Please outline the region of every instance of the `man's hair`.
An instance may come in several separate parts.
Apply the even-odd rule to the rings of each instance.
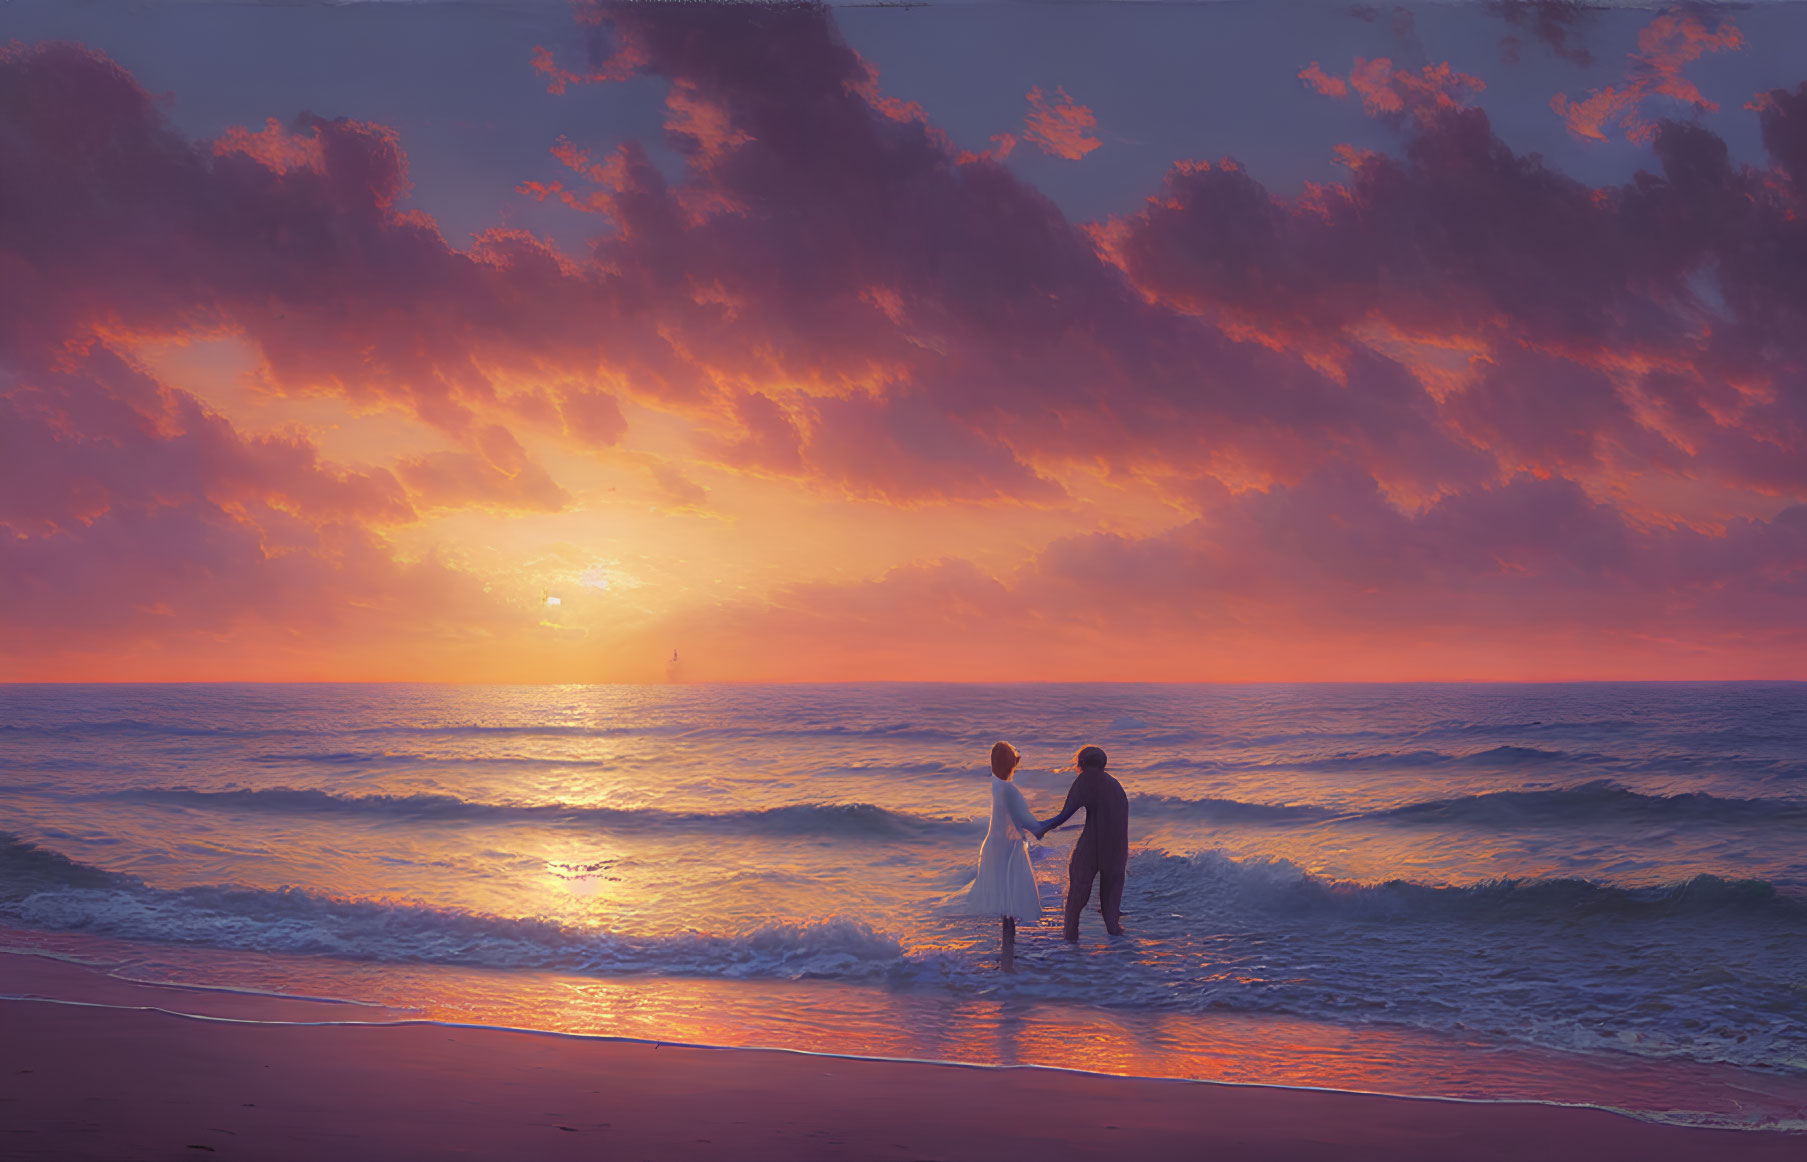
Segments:
[[[1107,762],[1106,752],[1100,747],[1093,745],[1087,745],[1077,751],[1075,757],[1075,766],[1080,769],[1104,769]]]
[[[1020,752],[1010,743],[1003,741],[999,741],[992,746],[990,758],[994,769],[1001,764],[1011,767],[1017,766],[1021,759]]]

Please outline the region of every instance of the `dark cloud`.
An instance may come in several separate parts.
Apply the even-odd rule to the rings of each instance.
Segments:
[[[1362,341],[1376,330],[1471,352],[1479,370],[1467,392],[1444,397],[1440,417],[1510,468],[1531,466],[1562,472],[1610,462],[1617,470],[1701,473],[1738,487],[1807,494],[1807,436],[1800,313],[1807,256],[1792,170],[1798,101],[1786,92],[1763,98],[1760,115],[1777,170],[1734,166],[1722,139],[1698,125],[1663,121],[1651,136],[1655,167],[1618,187],[1592,188],[1501,142],[1482,109],[1429,103],[1405,123],[1402,155],[1351,152],[1349,181],[1291,200],[1276,197],[1236,165],[1181,165],[1169,174],[1161,197],[1108,232],[1112,252],[1147,294],[1196,314],[1232,318],[1292,342]]]
[[[1521,29],[1548,48],[1555,56],[1581,67],[1592,66],[1594,58],[1584,39],[1584,31],[1600,10],[1599,6],[1572,0],[1487,0],[1485,9],[1516,29]],[[1513,64],[1519,60],[1523,43],[1517,35],[1502,38],[1501,58]]]
[[[77,45],[6,48],[0,59],[0,172],[30,176],[0,188],[0,249],[11,264],[0,286],[0,342],[38,347],[101,329],[132,334],[180,334],[199,326],[237,330],[258,346],[278,387],[299,393],[329,391],[372,402],[391,401],[456,434],[472,429],[476,412],[508,405],[511,393],[572,382],[574,368],[593,368],[609,322],[624,312],[596,308],[607,292],[537,240],[521,234],[494,233],[468,252],[450,249],[431,219],[402,209],[408,189],[406,157],[394,132],[381,126],[302,115],[292,127],[229,134],[214,147],[185,139],[168,125],[154,101],[118,65]],[[657,338],[642,332],[631,349],[662,359]]]
[[[299,133],[243,133],[216,152],[174,134],[149,96],[111,61],[73,45],[0,50],[0,307],[0,637],[9,652],[116,648],[123,657],[147,641],[218,640],[252,627],[297,641],[347,641],[346,635],[446,635],[448,626],[495,627],[508,617],[471,579],[433,562],[400,560],[383,532],[461,489],[463,502],[556,506],[563,498],[503,429],[469,425],[465,401],[489,390],[449,369],[472,354],[435,346],[426,335],[440,325],[423,288],[478,261],[450,255],[430,225],[395,210],[406,191],[406,164],[393,134],[377,127],[304,118]],[[248,436],[180,387],[162,383],[123,354],[137,338],[244,332],[263,348],[278,382],[313,391],[329,380],[347,394],[394,397],[469,437],[484,461],[431,475],[423,461],[401,469],[334,467],[300,431]]]
[[[873,625],[877,650],[906,649],[911,626],[1067,625],[1079,634],[1176,625],[1215,631],[1566,633],[1797,634],[1803,510],[1689,525],[1614,508],[1615,486],[1653,474],[1753,496],[1807,497],[1806,89],[1773,91],[1753,102],[1771,165],[1737,165],[1714,132],[1642,113],[1647,96],[1691,102],[1681,65],[1735,41],[1733,28],[1659,15],[1627,86],[1563,105],[1573,125],[1624,125],[1651,150],[1647,172],[1598,188],[1507,146],[1479,105],[1485,85],[1444,65],[1361,60],[1343,77],[1314,64],[1299,75],[1322,94],[1358,101],[1401,134],[1395,154],[1346,150],[1347,179],[1281,198],[1234,162],[1177,164],[1141,212],[1082,227],[993,156],[962,153],[918,109],[887,96],[821,6],[658,3],[583,7],[590,53],[581,70],[535,61],[554,88],[651,76],[668,86],[668,139],[682,171],[669,179],[638,143],[599,157],[560,142],[572,183],[524,188],[597,216],[593,246],[574,257],[525,232],[493,231],[461,251],[409,205],[406,151],[386,126],[309,116],[200,143],[174,132],[149,96],[111,61],[75,46],[12,47],[0,55],[0,174],[0,246],[0,355],[6,358],[5,598],[31,623],[141,632],[161,623],[210,630],[247,617],[325,624],[353,609],[404,607],[476,624],[496,616],[455,572],[398,561],[377,529],[438,506],[557,510],[569,497],[523,449],[521,424],[604,446],[625,436],[619,393],[694,418],[715,464],[893,502],[1060,502],[1076,466],[1165,480],[1199,516],[1162,535],[1071,537],[1003,578],[958,561],[903,567],[879,582],[796,589],[748,625]],[[332,468],[300,437],[250,438],[114,355],[135,337],[241,334],[262,353],[274,389],[404,408],[445,432],[453,449],[400,460],[393,471]],[[1570,7],[1505,4],[1500,15],[1574,54]],[[654,475],[674,503],[701,504],[701,489],[673,464]],[[107,613],[58,623],[57,603],[72,592]]]
[[[755,395],[784,406],[728,441],[730,461],[896,499],[1051,498],[1049,475],[1060,463],[1189,464],[1216,457],[1259,473],[1293,473],[1320,443],[1364,445],[1386,467],[1420,477],[1466,463],[1460,443],[1441,431],[1417,381],[1382,357],[1362,356],[1364,378],[1346,378],[1287,350],[1147,300],[1099,250],[1095,238],[991,157],[963,155],[915,109],[883,96],[869,67],[839,38],[826,11],[810,5],[628,4],[586,10],[610,28],[620,59],[671,82],[671,144],[687,159],[683,182],[673,186],[631,145],[604,162],[565,151],[593,192],[558,191],[611,216],[619,231],[598,241],[594,256],[661,317],[676,346],[736,389],[737,409]],[[1425,450],[1423,463],[1389,453],[1400,445]]]

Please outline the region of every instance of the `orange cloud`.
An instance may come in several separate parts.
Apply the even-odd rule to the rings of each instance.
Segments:
[[[442,451],[403,460],[396,470],[418,502],[427,507],[492,507],[521,511],[559,511],[570,502],[569,494],[555,483],[543,467],[533,461],[513,434],[501,426],[491,424],[476,432],[475,451]]]
[[[325,163],[319,134],[294,134],[287,132],[276,118],[268,118],[262,131],[254,133],[241,126],[230,127],[214,144],[215,154],[241,153],[252,158],[268,169],[280,174],[299,169],[323,170]]]
[[[1556,474],[1683,474],[1729,487],[1791,497],[1807,496],[1807,473],[1786,466],[1807,430],[1799,383],[1807,352],[1780,319],[1802,308],[1788,271],[1799,243],[1798,184],[1806,103],[1780,92],[1765,95],[1758,110],[1775,170],[1735,167],[1722,140],[1701,127],[1665,122],[1652,137],[1656,167],[1623,187],[1590,188],[1534,157],[1517,155],[1494,135],[1484,110],[1445,99],[1419,99],[1400,158],[1376,151],[1345,152],[1351,178],[1292,199],[1276,198],[1237,165],[1178,164],[1145,209],[1098,232],[1101,243],[1150,299],[1207,319],[1235,321],[1296,349],[1328,351],[1352,386],[1372,382],[1364,409],[1377,407],[1378,368],[1359,370],[1343,352],[1375,351],[1412,366],[1414,347],[1465,352],[1460,376],[1434,363],[1412,371],[1437,397],[1409,403],[1436,416],[1428,427],[1496,460],[1499,471]],[[1400,74],[1357,68],[1350,88],[1409,94],[1391,83]],[[1369,453],[1390,490],[1414,490],[1395,463]],[[1462,483],[1446,445],[1434,454],[1446,464],[1429,495]],[[1428,464],[1437,445],[1426,440],[1406,459]],[[1404,341],[1375,346],[1376,333]]]
[[[162,651],[251,635],[347,645],[360,637],[388,641],[443,636],[450,625],[478,633],[506,626],[509,614],[484,594],[476,581],[430,560],[400,560],[379,529],[415,521],[416,513],[398,480],[386,471],[332,466],[299,434],[248,438],[187,393],[159,382],[116,353],[98,345],[40,360],[14,348],[13,378],[0,394],[0,654],[17,662],[99,650],[118,667],[100,672],[120,677],[141,650]]]
[[[1638,529],[1567,481],[1524,478],[1447,497],[1414,516],[1397,508],[1360,471],[1333,464],[1298,484],[1217,497],[1202,518],[1151,537],[1093,534],[1062,538],[1015,570],[996,575],[958,557],[905,565],[868,581],[796,584],[760,601],[686,612],[658,627],[660,639],[679,642],[695,678],[750,680],[901,678],[927,680],[1288,680],[1305,673],[1321,679],[1574,678],[1684,677],[1693,674],[1800,677],[1807,629],[1791,609],[1807,583],[1807,506],[1795,506],[1769,521],[1738,521],[1715,535],[1670,527]],[[1753,634],[1769,645],[1749,649]]]
[[[1326,73],[1322,68],[1319,62],[1314,60],[1297,75],[1320,94],[1337,98],[1346,97],[1349,91],[1348,85],[1342,78]]]
[[[423,511],[567,512],[605,494],[567,443],[599,448],[634,438],[624,485],[657,488],[655,509],[728,508],[757,487],[773,524],[842,506],[817,543],[934,506],[1029,558],[1023,569],[977,564],[923,537],[885,560],[935,559],[852,585],[785,583],[773,594],[678,611],[666,623],[700,677],[920,677],[1028,637],[1041,676],[1326,676],[1310,655],[1442,640],[1491,658],[1528,640],[1565,659],[1666,634],[1704,652],[1761,634],[1799,646],[1801,498],[1807,497],[1807,316],[1799,276],[1807,95],[1773,92],[1757,103],[1770,167],[1734,164],[1723,140],[1697,125],[1659,124],[1647,174],[1595,188],[1501,141],[1463,73],[1358,60],[1346,79],[1309,67],[1302,80],[1389,121],[1402,147],[1345,152],[1347,179],[1281,198],[1238,164],[1177,164],[1144,209],[1088,231],[1006,167],[960,153],[917,107],[885,98],[820,6],[624,5],[595,10],[636,75],[665,83],[676,173],[632,141],[599,161],[563,145],[572,185],[529,188],[612,220],[580,257],[522,231],[494,230],[460,250],[409,205],[407,153],[386,126],[316,117],[200,143],[183,136],[117,64],[69,45],[0,52],[0,169],[33,174],[0,226],[0,346],[26,370],[0,389],[0,602],[34,651],[109,642],[487,640],[494,652],[459,677],[532,674],[521,633],[580,640],[584,627],[512,607],[436,553]],[[247,435],[184,392],[130,369],[109,344],[200,332],[232,335],[259,354],[268,392],[416,418],[432,435],[384,467],[331,464],[303,431]],[[1635,519],[1605,500],[1653,477],[1739,501],[1687,524],[1652,500]],[[1183,524],[1161,533],[1077,532],[1118,526],[1093,498],[1121,484]],[[1041,147],[1096,141],[1058,89]],[[510,555],[552,518],[484,524]],[[786,577],[820,575],[823,560],[798,551]],[[685,460],[714,466],[703,495]]]
[[[1420,119],[1463,107],[1466,94],[1482,92],[1486,84],[1479,78],[1455,71],[1448,62],[1424,66],[1417,70],[1396,69],[1388,58],[1368,59],[1357,57],[1347,79],[1325,73],[1315,60],[1297,75],[1320,94],[1341,98],[1353,91],[1361,98],[1365,111],[1374,117],[1398,117],[1408,115]]]
[[[1576,101],[1561,93],[1551,99],[1551,107],[1576,137],[1605,142],[1610,127],[1617,125],[1632,142],[1647,143],[1655,136],[1656,123],[1644,114],[1644,105],[1653,97],[1666,97],[1686,105],[1696,113],[1717,111],[1719,105],[1705,98],[1696,85],[1681,75],[1683,67],[1708,53],[1740,50],[1744,45],[1743,35],[1729,17],[1717,17],[1711,29],[1695,11],[1673,10],[1660,14],[1638,34],[1639,49],[1631,54],[1628,81],[1622,86],[1605,86]]]
[[[572,85],[613,82],[629,79],[644,63],[644,51],[638,43],[628,40],[605,55],[596,41],[588,42],[593,56],[588,68],[580,71],[567,68],[559,64],[551,51],[543,46],[535,46],[530,57],[531,68],[546,78],[548,93],[561,95]],[[595,14],[580,7],[577,15],[580,23],[600,24]]]
[[[1103,143],[1089,133],[1096,124],[1096,117],[1089,107],[1075,103],[1063,88],[1057,87],[1055,100],[1050,101],[1038,87],[1029,90],[1027,97],[1031,110],[1026,118],[1023,139],[1036,144],[1046,153],[1069,160],[1079,160]],[[1008,153],[1009,146],[999,142],[999,158]]]

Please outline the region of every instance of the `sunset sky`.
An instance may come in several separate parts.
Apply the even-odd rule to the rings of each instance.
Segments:
[[[0,5],[0,263],[0,677],[17,680],[1217,680],[1807,678],[1807,29],[1807,5],[1585,9],[1570,3],[800,6],[521,3]]]

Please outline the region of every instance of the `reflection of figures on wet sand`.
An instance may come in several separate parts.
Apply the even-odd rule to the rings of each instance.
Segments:
[[[1075,755],[1076,776],[1061,812],[1044,823],[1036,820],[1012,777],[1021,760],[1020,752],[1008,742],[997,742],[990,754],[992,806],[975,879],[955,902],[955,911],[967,915],[1001,917],[1001,969],[1013,972],[1017,922],[1040,923],[1039,896],[1029,858],[1027,835],[1039,838],[1064,824],[1082,807],[1087,815],[1070,860],[1064,934],[1070,942],[1078,939],[1078,916],[1089,900],[1094,878],[1101,880],[1101,910],[1108,932],[1121,935],[1120,909],[1128,856],[1127,799],[1120,782],[1105,772],[1106,754],[1099,746],[1085,746]]]
[[[1108,933],[1121,936],[1120,912],[1128,859],[1128,799],[1121,784],[1106,772],[1107,755],[1100,747],[1087,745],[1075,755],[1076,776],[1061,812],[1035,829],[1037,839],[1066,823],[1077,810],[1084,808],[1087,816],[1069,861],[1069,882],[1064,915],[1064,938],[1077,942],[1079,917],[1090,897],[1094,877],[1100,881],[1100,908]]]

